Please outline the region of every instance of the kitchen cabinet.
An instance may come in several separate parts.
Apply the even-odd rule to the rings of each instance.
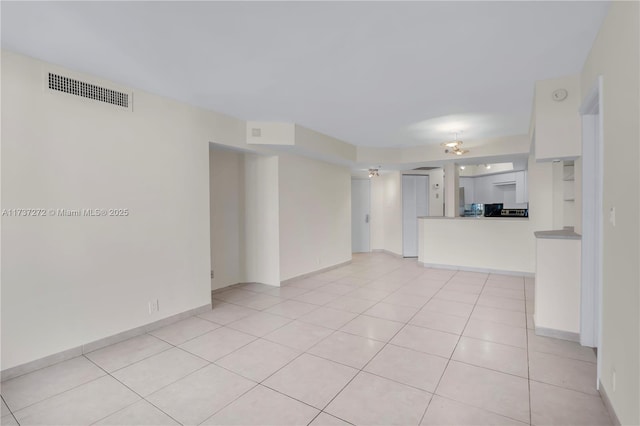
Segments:
[[[487,204],[498,203],[502,203],[506,205],[523,204],[528,202],[527,171],[517,171],[485,176],[471,177],[460,178],[460,186],[465,188],[465,204],[478,203]]]

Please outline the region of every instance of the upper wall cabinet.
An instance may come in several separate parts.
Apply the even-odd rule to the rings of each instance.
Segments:
[[[465,204],[478,203],[488,204],[489,203],[503,203],[507,205],[519,204],[528,202],[527,175],[527,171],[518,171],[482,176],[460,178],[460,186],[465,188],[464,192]]]
[[[535,121],[534,126],[534,149],[536,161],[568,160],[576,158],[581,155],[581,129],[580,116],[578,111],[581,97],[579,75],[536,82],[535,89],[534,116]]]

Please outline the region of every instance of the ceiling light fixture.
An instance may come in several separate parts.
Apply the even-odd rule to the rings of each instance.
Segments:
[[[445,147],[445,153],[450,154],[458,155],[459,156],[465,154],[469,152],[468,150],[465,150],[460,147],[463,143],[462,141],[457,138],[457,133],[455,133],[455,139],[452,141],[442,143],[441,146]]]
[[[462,170],[465,170],[465,166],[460,166],[461,171]]]

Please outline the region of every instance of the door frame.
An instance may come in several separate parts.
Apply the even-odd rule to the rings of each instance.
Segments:
[[[595,386],[599,387],[601,373],[602,327],[602,307],[603,223],[603,112],[603,76],[598,76],[597,80],[583,101],[579,111],[582,123],[582,203],[581,280],[580,344],[597,348],[597,382]]]

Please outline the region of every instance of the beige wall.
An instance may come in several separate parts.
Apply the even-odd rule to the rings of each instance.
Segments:
[[[2,208],[78,209],[83,208],[128,208],[129,216],[122,217],[2,217],[2,370],[210,303],[209,172],[208,141],[219,139],[233,143],[244,138],[244,124],[236,120],[139,91],[135,91],[133,112],[107,104],[43,90],[43,71],[50,68],[47,64],[23,56],[2,51],[2,104],[6,106],[2,112]],[[148,301],[159,299],[160,311],[149,315]],[[82,77],[103,84],[110,84],[87,76]]]
[[[245,226],[245,277],[247,282],[256,282],[276,286],[280,286],[280,254],[279,207],[278,170],[279,162],[277,156],[266,156],[248,153],[245,156]]]
[[[244,215],[245,211],[244,153],[220,148],[210,148],[209,152],[210,198],[210,226],[211,268],[214,272],[214,277],[211,281],[211,289],[214,290],[245,281],[244,242]]]
[[[351,176],[348,168],[302,157],[287,154],[279,156],[279,208],[280,274],[281,280],[287,280],[317,270],[343,263],[351,260]]]
[[[420,219],[419,238],[419,261],[431,265],[441,265],[471,269],[494,270],[531,274],[535,272],[535,253],[533,237],[529,221],[521,219],[461,218],[427,218]]]
[[[622,424],[640,424],[640,318],[639,311],[640,289],[640,272],[638,268],[640,233],[638,215],[640,208],[640,181],[638,169],[640,138],[639,122],[640,110],[639,87],[640,63],[639,26],[640,3],[614,1],[584,66],[581,81],[583,94],[588,93],[596,82],[598,74],[603,76],[603,133],[604,137],[603,286],[602,362],[601,381]],[[616,227],[609,222],[609,210],[612,206],[616,208]],[[616,371],[616,389],[614,390],[612,377]]]
[[[581,131],[580,117],[578,111],[580,103],[580,75],[573,75],[564,77],[540,81],[536,82],[535,89],[535,155],[538,160],[550,160],[568,158],[575,158],[581,154],[581,141],[580,137]],[[557,89],[565,89],[568,93],[567,99],[559,102],[552,99],[552,93]]]

